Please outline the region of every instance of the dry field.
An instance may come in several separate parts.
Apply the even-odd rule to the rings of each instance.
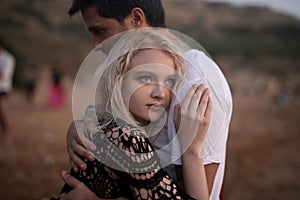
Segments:
[[[275,200],[300,199],[300,159],[298,154],[300,149],[300,103],[295,101],[288,105],[281,107],[271,103],[269,96],[243,95],[237,92],[234,96],[234,111],[228,144],[227,163],[227,169],[225,178],[224,195],[224,200],[254,200],[261,199],[266,200],[270,199]],[[44,102],[45,88],[40,88],[35,106],[25,102],[23,94],[16,90],[10,97],[9,107],[11,120],[13,126],[14,140],[6,144],[1,141],[0,146],[0,200],[42,200],[57,195],[63,183],[59,176],[61,169],[68,169],[68,160],[66,152],[65,136],[68,125],[72,119],[70,95],[72,81],[68,81],[68,103],[65,108],[58,110],[50,110],[44,106]]]

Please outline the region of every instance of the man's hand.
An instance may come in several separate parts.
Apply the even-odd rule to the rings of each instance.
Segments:
[[[84,121],[80,120],[76,120],[71,123],[67,132],[66,142],[67,144],[67,149],[70,159],[70,163],[75,172],[78,172],[78,169],[84,170],[86,169],[86,165],[85,163],[78,155],[88,159],[90,161],[94,161],[95,157],[93,153],[88,150],[89,149],[94,150],[96,149],[96,146],[89,140],[85,137],[84,133],[85,125]],[[88,149],[85,148],[86,146]]]
[[[60,194],[59,199],[62,200],[104,200],[104,199],[99,198],[86,186],[81,182],[72,176],[67,172],[66,171],[62,171],[61,176],[64,182],[74,189],[69,192],[70,193],[64,193]],[[121,197],[117,198],[113,199],[115,200],[127,200],[127,198]]]
[[[69,193],[62,193],[59,198],[61,200],[98,200],[99,198],[86,186],[81,182],[75,178],[65,171],[62,171],[61,176],[65,183],[67,184],[73,188]]]

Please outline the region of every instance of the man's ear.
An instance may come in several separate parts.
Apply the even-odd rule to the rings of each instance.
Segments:
[[[143,11],[141,8],[136,7],[132,9],[131,14],[130,12],[132,26],[136,28],[140,28],[146,26],[147,24],[144,12]]]

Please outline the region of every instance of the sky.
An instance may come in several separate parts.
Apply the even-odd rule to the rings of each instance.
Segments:
[[[300,0],[207,0],[210,1],[214,1],[227,2],[231,3],[235,5],[255,5],[269,7],[273,10],[277,12],[281,12],[295,17],[299,20],[300,20]]]

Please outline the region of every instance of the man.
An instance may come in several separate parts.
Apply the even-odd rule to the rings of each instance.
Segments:
[[[164,10],[160,0],[88,0],[74,0],[69,12],[70,17],[78,12],[81,12],[83,20],[88,30],[91,34],[94,47],[109,37],[126,30],[147,27],[165,27]],[[227,82],[220,72],[223,86],[225,84],[226,96],[224,102],[224,106],[228,112],[220,133],[218,133],[219,138],[213,138],[216,142],[213,149],[206,153],[203,157],[205,164],[205,168],[210,197],[213,200],[219,199],[224,173],[226,145],[229,124],[231,116],[232,104],[231,96]],[[94,155],[84,148],[82,144],[93,148],[93,144],[83,138],[81,142],[79,138],[80,131],[78,127],[78,134],[73,122],[68,130],[67,139],[68,151],[71,158],[71,164],[75,171],[79,168],[84,170],[86,166],[84,162],[80,159],[79,155],[89,159],[91,162],[95,159]],[[88,188],[65,172],[63,172],[62,176],[65,182],[75,189],[69,193],[62,195],[62,199],[89,199],[97,198]],[[187,59],[195,64],[210,65],[215,65],[212,60],[203,54],[193,51],[187,53]],[[191,83],[199,81],[199,76],[197,80],[191,80]],[[84,126],[82,123],[78,126]]]
[[[9,125],[7,107],[9,91],[10,92],[12,88],[12,83],[15,64],[15,60],[13,55],[4,49],[0,43],[0,123],[2,130],[4,138],[4,139],[8,139],[11,133],[10,127]]]

